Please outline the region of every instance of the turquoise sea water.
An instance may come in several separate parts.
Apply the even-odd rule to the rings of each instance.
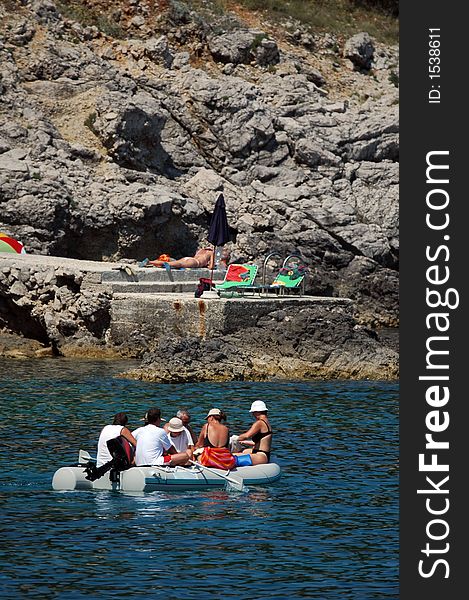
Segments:
[[[113,377],[128,365],[114,362],[81,362],[53,359],[36,361],[0,360],[1,411],[0,528],[0,590],[4,597],[53,598],[161,598],[175,600],[242,598],[246,600],[303,598],[372,600],[398,597],[398,384],[381,382],[299,382],[162,385],[129,381]],[[275,433],[273,459],[283,467],[282,479],[270,487],[251,487],[246,495],[222,490],[136,494],[100,491],[53,492],[50,483],[55,469],[75,462],[80,448],[94,452],[99,431],[117,411],[127,410],[133,428],[149,406],[161,406],[165,418],[170,418],[180,406],[187,406],[193,414],[193,423],[198,433],[207,410],[215,405],[226,410],[233,432],[242,432],[250,425],[249,407],[254,398],[266,401]]]

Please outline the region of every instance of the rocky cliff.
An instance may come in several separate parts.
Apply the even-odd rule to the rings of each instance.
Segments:
[[[174,256],[190,255],[206,235],[210,214],[219,191],[224,191],[233,238],[232,258],[260,261],[271,251],[301,252],[312,270],[307,284],[311,294],[351,297],[359,323],[374,326],[398,326],[398,132],[397,47],[382,46],[363,32],[347,40],[328,34],[311,34],[295,23],[274,26],[253,13],[227,12],[215,14],[209,2],[94,0],[54,3],[49,0],[0,0],[0,229],[21,240],[29,252],[92,260],[138,259],[166,252]]]

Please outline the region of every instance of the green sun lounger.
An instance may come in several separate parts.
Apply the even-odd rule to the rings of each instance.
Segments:
[[[215,285],[215,290],[221,293],[231,292],[232,294],[242,292],[244,288],[252,286],[256,277],[258,269],[257,265],[245,264],[229,264],[223,283]]]
[[[259,286],[259,291],[266,292],[273,291],[280,295],[295,290],[300,290],[300,294],[303,295],[303,289],[302,285],[304,281],[306,271],[304,267],[283,267],[270,285],[265,285]]]

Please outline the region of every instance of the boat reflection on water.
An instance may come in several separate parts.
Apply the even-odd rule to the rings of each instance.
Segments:
[[[270,511],[267,506],[272,500],[272,492],[268,490],[251,488],[248,494],[234,494],[222,489],[179,492],[162,492],[158,491],[150,493],[138,492],[128,492],[98,491],[91,493],[95,510],[94,516],[101,520],[106,519],[126,521],[131,521],[143,518],[155,518],[160,521],[174,518],[184,520],[185,516],[189,514],[192,521],[194,514],[199,514],[204,521],[214,521],[239,518],[240,511],[251,518],[268,518]],[[125,497],[125,510],[121,497]]]

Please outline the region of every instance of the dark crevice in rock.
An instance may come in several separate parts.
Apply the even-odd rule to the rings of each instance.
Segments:
[[[14,333],[30,339],[36,340],[45,345],[49,345],[50,341],[45,328],[39,321],[32,316],[30,307],[21,307],[14,303],[11,299],[0,296],[0,327],[4,327]]]
[[[355,256],[369,258],[361,251],[355,246],[344,239],[338,234],[324,227],[321,223],[310,217],[313,222],[318,226],[318,228],[325,232],[336,241],[340,245],[343,250],[352,254]],[[398,271],[398,258],[395,251],[391,249],[390,254],[395,260],[379,261],[380,260],[375,261],[382,266],[393,270]]]
[[[208,150],[199,140],[191,127],[187,125],[181,117],[173,110],[171,106],[163,101],[162,106],[167,110],[171,117],[181,128],[184,131],[210,167],[216,172],[220,172],[223,166]]]
[[[74,226],[74,230],[68,232],[56,246],[56,251],[58,255],[70,258],[74,258],[82,260],[101,260],[105,257],[109,257],[114,255],[118,252],[119,244],[118,245],[119,231],[115,228],[111,227],[98,229]]]

